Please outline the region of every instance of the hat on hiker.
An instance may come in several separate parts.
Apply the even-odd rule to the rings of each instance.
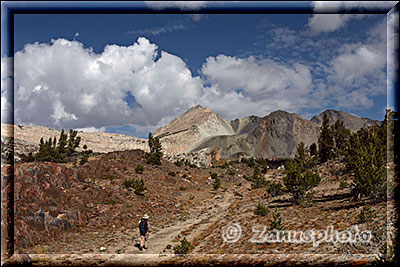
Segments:
[[[149,219],[149,216],[146,214],[144,214],[143,219]]]

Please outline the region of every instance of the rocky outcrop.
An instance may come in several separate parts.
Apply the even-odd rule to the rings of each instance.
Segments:
[[[339,120],[343,121],[344,126],[348,128],[353,132],[357,131],[362,128],[380,124],[380,122],[378,121],[367,118],[361,118],[353,114],[347,113],[342,111],[338,111],[330,109],[329,109],[316,116],[312,117],[311,121],[319,125],[322,125],[323,117],[325,113],[329,119],[330,125],[334,124],[337,120]]]
[[[216,114],[207,108],[204,108],[199,105],[191,108],[183,114],[177,117],[167,125],[158,129],[154,135],[159,137],[162,144],[164,153],[171,155],[175,155],[194,151],[194,148],[211,138],[217,136],[221,136],[234,134],[234,131],[229,121],[224,120],[220,115]]]
[[[210,147],[220,146],[220,154],[222,158],[236,158],[240,156],[272,158],[284,158],[293,157],[298,143],[303,142],[308,146],[317,141],[319,134],[319,127],[314,123],[307,120],[296,114],[283,111],[276,111],[263,118],[255,117],[248,117],[241,120],[236,120],[232,122],[237,133],[232,135],[218,136],[211,138],[194,149],[194,151]]]
[[[13,143],[14,143],[14,151],[15,159],[18,160],[21,153],[26,154],[30,152],[34,152],[38,150],[41,137],[45,140],[56,137],[58,139],[61,131],[41,126],[34,126],[5,124],[1,123],[2,161],[6,155],[6,150],[10,150]],[[81,145],[77,149],[78,151],[82,150],[82,146],[86,144],[88,148],[94,152],[105,153],[116,151],[120,151],[136,149],[140,149],[144,151],[149,151],[147,140],[130,136],[118,134],[99,132],[86,132],[78,131],[78,134],[81,138]]]

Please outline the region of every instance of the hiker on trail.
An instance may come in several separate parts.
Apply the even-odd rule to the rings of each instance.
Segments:
[[[139,222],[140,240],[139,250],[143,251],[143,248],[147,249],[148,247],[148,233],[150,228],[150,224],[148,220],[149,218],[150,217],[146,214],[144,214],[144,216],[142,218]]]

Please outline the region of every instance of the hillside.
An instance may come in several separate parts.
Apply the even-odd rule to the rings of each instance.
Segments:
[[[345,125],[353,131],[380,123],[369,119],[361,118],[354,115],[340,111],[328,110],[315,117],[310,121],[294,113],[289,113],[281,110],[273,112],[264,117],[251,116],[240,119],[236,119],[228,122],[207,108],[196,106],[176,118],[167,125],[158,129],[156,133],[165,147],[168,155],[172,151],[170,147],[174,147],[173,158],[187,158],[202,166],[209,166],[214,159],[229,159],[245,157],[266,158],[270,159],[283,158],[289,158],[294,156],[296,146],[302,141],[307,146],[318,142],[323,114],[327,114],[331,124],[339,120],[343,120]]]
[[[317,123],[318,125],[322,125],[322,123],[323,115],[326,114],[330,122],[330,125],[334,124],[337,120],[339,120],[343,121],[344,126],[354,132],[355,131],[359,130],[361,128],[367,127],[375,125],[377,125],[381,122],[367,118],[361,118],[353,114],[347,113],[342,111],[338,111],[330,109],[329,109],[316,116],[312,117],[310,121]]]
[[[385,241],[387,227],[393,227],[386,218],[387,208],[386,203],[375,203],[367,199],[353,200],[349,187],[340,185],[345,181],[350,182],[350,177],[344,172],[345,168],[341,161],[330,161],[317,167],[317,172],[324,178],[314,191],[314,201],[312,206],[292,206],[288,194],[272,197],[264,188],[252,189],[249,181],[243,178],[252,175],[254,169],[243,163],[231,162],[225,167],[203,169],[186,166],[179,167],[163,159],[161,166],[146,165],[143,151],[133,150],[121,152],[113,152],[91,158],[84,166],[74,167],[69,164],[45,163],[16,163],[15,168],[15,224],[16,236],[15,247],[16,253],[27,253],[31,255],[33,264],[42,264],[49,260],[64,265],[72,262],[87,263],[120,264],[130,262],[136,264],[161,264],[190,262],[194,264],[218,260],[248,264],[254,264],[258,262],[281,263],[287,260],[283,255],[290,254],[293,264],[311,260],[303,255],[325,254],[318,260],[325,263],[348,262],[354,264],[360,261],[371,262],[376,254]],[[248,241],[255,235],[251,228],[256,225],[269,225],[272,219],[271,213],[275,207],[280,212],[285,229],[298,231],[312,229],[324,230],[330,224],[335,230],[342,231],[357,225],[360,230],[373,230],[374,236],[368,246],[326,242],[316,247],[309,243],[252,243]],[[137,222],[144,212],[150,214],[152,229],[150,235],[149,250],[141,252],[137,249],[138,237]],[[242,228],[242,236],[239,242],[231,243],[224,242],[220,232],[233,222],[239,223]],[[188,258],[176,257],[173,253],[173,248],[184,236],[195,246]],[[133,178],[143,179],[147,189],[143,196],[137,195],[123,186],[123,182]],[[367,204],[371,205],[374,218],[363,223],[357,221],[358,214]],[[282,181],[286,171],[274,169],[267,172],[264,177],[269,181]],[[266,217],[254,215],[254,210],[260,201],[271,210]],[[216,172],[222,184],[218,191],[212,188],[211,172]],[[143,174],[135,173],[135,167],[140,164],[144,166]],[[135,258],[127,256],[122,258],[117,255],[136,254]],[[237,254],[250,255],[244,258]],[[389,208],[394,204],[390,200]]]
[[[197,105],[174,119],[168,124],[156,130],[154,135],[159,137],[162,145],[165,158],[173,162],[178,159],[186,159],[199,166],[207,167],[217,160],[222,159],[232,159],[244,157],[266,158],[271,159],[294,157],[296,145],[302,141],[308,146],[318,142],[319,133],[323,114],[327,114],[332,124],[339,119],[343,121],[345,126],[354,131],[358,129],[380,123],[371,119],[361,118],[351,114],[340,111],[328,110],[308,120],[296,114],[283,111],[275,111],[264,117],[250,116],[230,121],[224,119],[219,115],[206,108]],[[11,141],[15,146],[15,159],[19,159],[21,153],[25,153],[37,151],[41,136],[46,140],[60,135],[60,131],[40,126],[33,126],[2,124],[1,136],[2,140],[2,154],[4,159],[7,149],[10,150]],[[139,138],[117,134],[100,132],[81,132],[77,133],[81,138],[81,147],[85,144],[94,152],[104,153],[136,149],[148,151],[147,140]],[[14,139],[10,140],[9,135],[14,129]]]

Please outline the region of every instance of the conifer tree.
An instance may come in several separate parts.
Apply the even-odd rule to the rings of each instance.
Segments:
[[[292,200],[294,204],[300,204],[303,200],[308,191],[312,189],[318,185],[321,181],[320,176],[316,173],[311,172],[313,171],[308,170],[304,173],[302,173],[301,168],[299,164],[296,160],[288,160],[286,164],[286,175],[283,180],[285,186],[287,190],[292,196]]]
[[[312,156],[316,156],[318,153],[318,151],[316,143],[313,143],[310,147],[310,155]]]
[[[148,137],[148,142],[150,150],[150,153],[146,153],[147,163],[150,164],[157,165],[161,165],[161,159],[163,154],[162,151],[162,146],[160,141],[158,137],[154,137],[150,131]]]
[[[358,132],[351,135],[346,155],[346,164],[348,169],[353,175],[353,179],[352,190],[355,197],[363,196],[370,197],[375,200],[379,201],[386,200],[387,193],[386,168],[386,153],[387,151],[385,130],[385,126],[383,122],[382,125],[360,129]]]
[[[321,128],[321,132],[320,136],[318,140],[319,154],[320,162],[325,162],[333,157],[333,153],[334,143],[333,135],[329,125],[329,119],[325,113],[323,116],[323,122]]]
[[[331,127],[332,132],[334,139],[334,151],[333,156],[338,156],[342,155],[345,150],[348,143],[349,138],[351,131],[344,126],[343,121],[337,120]]]
[[[251,179],[252,183],[252,187],[253,189],[265,187],[267,184],[267,183],[263,174],[262,174],[260,169],[256,166],[254,170],[254,171],[253,175]]]

